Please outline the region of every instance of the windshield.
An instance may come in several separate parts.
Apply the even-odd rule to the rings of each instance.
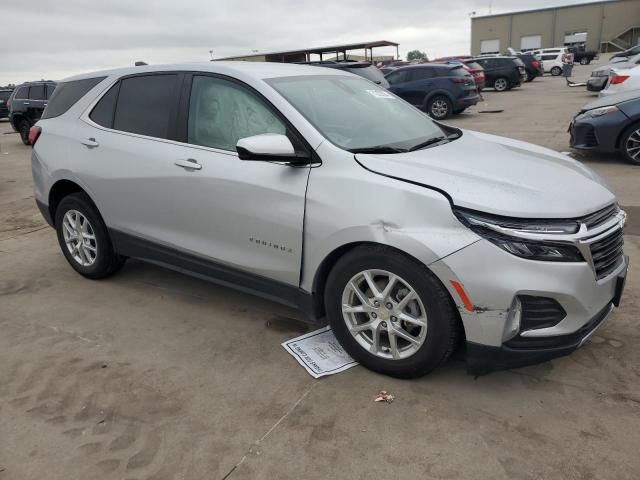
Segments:
[[[337,146],[349,151],[378,150],[382,153],[396,153],[400,151],[407,151],[434,138],[445,138],[445,132],[426,115],[386,90],[368,81],[355,77],[324,75],[320,76],[303,76],[276,78],[266,81],[304,116],[320,133]]]

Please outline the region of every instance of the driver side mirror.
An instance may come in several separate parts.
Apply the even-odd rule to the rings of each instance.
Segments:
[[[293,145],[286,135],[271,133],[266,133],[245,138],[239,139],[236,145],[236,149],[241,160],[258,161],[278,161],[301,164],[305,164],[309,161],[308,157],[297,154]]]

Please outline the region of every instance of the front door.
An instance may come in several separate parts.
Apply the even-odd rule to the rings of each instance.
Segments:
[[[224,265],[298,286],[301,266],[305,194],[310,167],[294,167],[280,163],[240,160],[234,147],[239,139],[264,133],[287,134],[297,149],[304,148],[302,142],[273,107],[248,87],[228,79],[202,74],[186,79],[191,85],[185,131],[187,145],[183,149],[182,161],[193,163],[199,169],[184,167],[182,184],[187,188],[186,195],[179,197],[180,207],[185,213],[179,220],[182,233],[182,246]]]

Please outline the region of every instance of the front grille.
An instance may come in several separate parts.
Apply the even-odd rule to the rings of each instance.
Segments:
[[[622,229],[618,229],[603,239],[591,244],[590,248],[597,279],[601,279],[612,273],[622,260],[623,256],[623,249],[624,241]]]
[[[612,204],[607,207],[581,218],[580,222],[586,225],[589,230],[605,223],[613,217],[619,212],[619,208],[616,204]]]
[[[553,298],[525,295],[518,295],[521,305],[521,331],[551,327],[556,325],[566,317],[566,312],[560,304]]]

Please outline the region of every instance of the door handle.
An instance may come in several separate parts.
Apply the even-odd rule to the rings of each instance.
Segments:
[[[22,104],[26,105],[30,105],[30,102],[25,102]]]
[[[190,158],[185,160],[180,159],[175,161],[174,164],[179,167],[183,168],[187,170],[201,170],[203,165],[199,164],[195,159]]]
[[[99,143],[92,137],[93,138],[89,138],[81,140],[81,143],[90,149],[95,148],[99,146]]]

